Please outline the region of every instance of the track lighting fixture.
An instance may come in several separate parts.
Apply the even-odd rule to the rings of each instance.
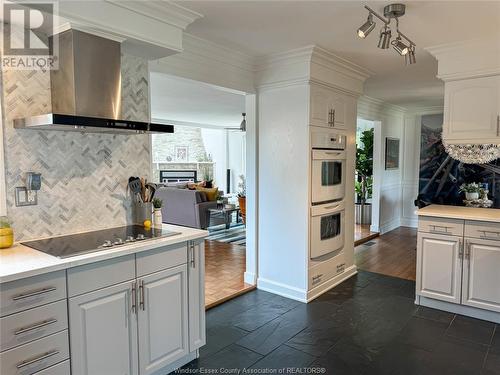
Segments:
[[[380,33],[379,38],[378,48],[383,49],[388,49],[390,45],[391,33],[391,29],[386,25],[381,29]]]
[[[375,22],[373,21],[373,17],[371,13],[368,16],[367,20],[358,30],[358,35],[360,38],[364,38],[369,35],[369,33],[373,30],[375,26]]]
[[[381,16],[372,9],[365,5],[365,9],[369,12],[367,21],[358,29],[358,36],[364,39],[375,28],[375,23],[373,20],[373,16],[374,16],[381,20],[384,24],[380,32],[379,37],[378,48],[383,49],[388,49],[390,45],[402,56],[405,56],[406,65],[411,65],[416,63],[416,59],[415,54],[416,44],[412,41],[404,34],[399,29],[399,18],[405,14],[406,6],[403,4],[391,4],[384,7],[384,14],[385,18]],[[390,24],[392,19],[395,19],[396,25],[396,31],[397,35],[396,39],[391,42],[391,33]]]
[[[402,56],[408,55],[409,47],[401,41],[401,37],[399,35],[396,39],[391,42],[391,45],[392,43],[394,49]]]

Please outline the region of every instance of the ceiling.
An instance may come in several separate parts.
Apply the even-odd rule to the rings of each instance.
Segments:
[[[406,106],[418,104],[424,106],[440,105],[443,101],[443,83],[436,78],[437,61],[422,48],[479,37],[500,35],[500,1],[404,1],[407,6],[406,15],[400,19],[400,29],[417,44],[417,65],[406,66],[403,59],[393,49],[381,50],[377,48],[378,37],[381,21],[377,22],[376,29],[363,41],[356,36],[356,29],[366,21],[367,11],[362,7],[365,3],[383,15],[383,7],[391,2],[367,1],[204,1],[176,1],[184,6],[205,15],[188,26],[187,32],[194,35],[255,56],[259,56],[314,44],[321,46],[373,72],[365,86],[365,94],[397,105]]]
[[[241,113],[245,111],[245,99],[244,95],[203,83],[152,72],[150,76],[151,94],[151,106],[152,118],[181,123],[190,123],[213,127],[239,127],[242,119]]]

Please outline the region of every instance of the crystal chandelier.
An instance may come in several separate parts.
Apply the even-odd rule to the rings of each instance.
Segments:
[[[454,159],[466,164],[485,164],[500,158],[500,144],[448,144],[443,137],[442,139],[443,145],[447,153]]]

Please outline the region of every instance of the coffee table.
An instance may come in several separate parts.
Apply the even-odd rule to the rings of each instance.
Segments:
[[[210,216],[215,215],[221,215],[224,217],[224,221],[226,229],[229,229],[232,221],[232,213],[236,211],[236,222],[239,223],[240,221],[240,208],[238,207],[231,208],[227,208],[223,207],[225,208],[217,208],[209,209]]]

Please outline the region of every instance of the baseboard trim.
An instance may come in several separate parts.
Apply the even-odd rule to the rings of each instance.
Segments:
[[[418,226],[418,219],[412,219],[402,218],[401,221],[400,225],[404,227],[417,228]]]
[[[317,286],[309,291],[308,290],[307,297],[307,302],[311,301],[328,291],[349,278],[357,274],[357,267],[354,265],[346,269],[346,270],[341,274],[328,280],[322,284]]]
[[[394,220],[393,220],[384,224],[385,225],[380,226],[380,231],[379,231],[381,235],[391,231],[399,227],[400,227],[401,223],[400,219],[396,219]]]
[[[418,296],[416,303],[422,306],[428,307],[453,313],[468,316],[479,319],[489,321],[500,324],[500,313],[489,311],[468,306],[460,305],[443,301],[436,300],[422,296]]]
[[[307,303],[307,291],[302,289],[289,286],[288,285],[273,281],[268,279],[258,278],[257,281],[257,288],[261,290],[265,291],[295,300],[300,302]]]
[[[257,279],[255,273],[251,272],[244,272],[244,282],[248,284],[255,285],[257,284]]]

